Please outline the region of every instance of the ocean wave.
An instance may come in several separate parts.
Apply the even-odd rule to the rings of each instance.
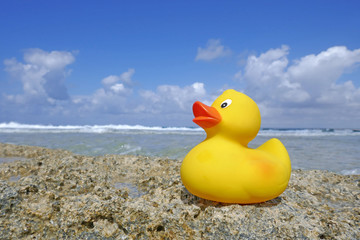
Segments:
[[[126,131],[145,133],[148,132],[152,133],[156,132],[179,133],[185,132],[192,133],[202,132],[203,130],[201,128],[181,127],[166,127],[154,126],[132,125],[112,125],[114,124],[106,125],[57,125],[59,126],[51,125],[25,124],[14,122],[7,123],[0,123],[0,132],[11,133],[30,133],[34,132],[51,133],[106,133],[127,132]]]
[[[204,130],[200,128],[190,127],[168,127],[154,126],[132,125],[116,125],[112,124],[106,125],[51,125],[23,124],[15,122],[11,122],[7,123],[0,123],[0,133],[78,133],[121,133],[144,134],[204,134]],[[360,135],[360,129],[344,129],[322,128],[278,128],[262,128],[258,135],[261,136],[277,137],[284,136],[343,136]]]
[[[341,174],[344,175],[360,175],[360,168],[355,168],[357,169],[345,170],[340,171]]]
[[[261,136],[271,136],[275,137],[280,136],[297,136],[301,137],[314,136],[347,136],[360,135],[360,131],[355,129],[342,129],[324,128],[320,128],[312,129],[314,128],[304,129],[301,128],[297,129],[289,129],[269,128],[265,128],[261,130],[260,131],[258,135]]]

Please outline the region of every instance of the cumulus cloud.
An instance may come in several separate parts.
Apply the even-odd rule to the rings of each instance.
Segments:
[[[187,112],[191,111],[191,107],[194,101],[204,99],[206,96],[206,91],[203,83],[196,82],[191,85],[183,87],[176,85],[161,85],[157,87],[156,91],[144,90],[140,92],[140,95],[145,101],[140,109],[140,110],[144,110],[149,111],[153,113],[166,112]]]
[[[230,55],[231,54],[231,50],[228,48],[222,45],[219,39],[209,39],[205,48],[199,47],[198,46],[197,54],[195,60],[197,61],[201,60],[208,61],[214,60],[214,59]]]
[[[115,94],[127,94],[132,92],[132,77],[135,73],[135,69],[131,68],[125,72],[119,75],[111,75],[107,77],[106,77],[101,81],[104,87],[102,90],[105,92],[109,93],[110,95]]]
[[[122,82],[128,85],[131,85],[132,83],[132,76],[134,75],[135,71],[135,70],[131,68],[127,71],[118,76],[116,75],[111,75],[107,77],[102,80],[102,84],[106,86],[111,86],[119,82]]]
[[[0,108],[1,121],[19,121],[19,119],[37,119],[41,121],[60,122],[65,119],[71,119],[76,122],[82,119],[96,123],[104,122],[110,118],[120,120],[132,115],[134,119],[139,118],[152,118],[156,120],[154,113],[160,113],[172,115],[166,119],[176,119],[180,116],[191,115],[191,106],[194,101],[206,98],[206,91],[203,83],[198,82],[182,87],[175,85],[159,85],[154,92],[146,89],[134,91],[133,77],[136,69],[131,68],[118,75],[111,75],[99,80],[103,86],[91,94],[79,96],[69,96],[65,82],[65,78],[71,73],[65,68],[75,61],[75,57],[71,52],[53,51],[49,52],[39,49],[25,50],[23,63],[12,58],[4,61],[6,71],[11,75],[13,81],[21,83],[23,92],[16,94],[2,93]]]
[[[53,51],[49,52],[39,49],[31,49],[24,52],[24,60],[8,59],[4,60],[5,68],[14,82],[19,82],[23,90],[19,93],[1,92],[0,105],[0,121],[28,121],[32,118],[35,123],[62,123],[66,117],[71,125],[77,120],[79,124],[90,123],[97,124],[108,123],[149,124],[149,120],[154,124],[173,125],[190,125],[192,116],[191,109],[192,104],[198,100],[210,104],[220,93],[221,86],[215,86],[220,91],[207,91],[203,82],[196,82],[185,86],[173,85],[158,85],[155,90],[143,89],[137,89],[133,82],[135,69],[131,68],[118,75],[111,75],[98,80],[102,85],[92,93],[82,96],[69,96],[65,80],[70,73],[67,67],[76,60],[73,53],[64,51]],[[257,55],[252,54],[247,58],[240,71],[235,74],[234,78],[241,82],[242,90],[257,102],[261,110],[265,126],[285,127],[290,126],[308,126],[312,127],[337,126],[353,126],[356,119],[360,121],[360,87],[354,83],[356,79],[344,79],[345,73],[349,73],[360,66],[360,49],[350,50],[343,46],[335,46],[316,54],[311,54],[295,60],[288,60],[290,48],[285,45]],[[213,52],[224,52],[215,48],[221,46],[220,41],[214,39],[215,43],[209,43],[203,54],[198,60],[215,59],[204,55],[206,49],[215,49]],[[215,53],[211,56],[221,56]],[[227,82],[221,82],[225,87]]]
[[[334,46],[316,55],[312,54],[295,61],[293,65],[288,68],[289,77],[292,81],[297,82],[315,99],[317,100],[331,88],[343,85],[335,83],[345,71],[360,63],[360,49],[354,50],[352,51],[343,46]]]
[[[5,69],[13,78],[13,79],[21,81],[23,89],[23,93],[15,96],[8,96],[9,98],[16,99],[19,101],[27,101],[34,98],[49,99],[49,103],[53,100],[67,100],[69,97],[65,83],[65,78],[70,72],[66,70],[66,66],[74,62],[75,58],[72,53],[63,51],[55,51],[49,52],[39,49],[30,49],[25,51],[24,56],[24,62],[19,62],[15,59],[7,59],[4,61]]]
[[[329,116],[328,108],[332,108],[332,117],[337,117],[344,109],[360,112],[360,89],[355,87],[351,80],[341,83],[337,80],[347,71],[356,67],[360,62],[360,49],[350,50],[343,46],[338,46],[332,47],[318,54],[313,54],[305,56],[292,62],[288,61],[289,47],[284,45],[280,48],[270,50],[257,56],[253,55],[249,56],[243,70],[235,74],[235,78],[238,79],[246,84],[245,91],[259,102],[266,114],[277,114],[286,112],[288,113],[297,111],[302,114],[307,114],[315,119],[317,115],[325,115]],[[304,109],[308,109],[307,113]]]
[[[47,52],[43,50],[39,49],[28,49],[24,54],[24,61],[29,64],[31,64],[37,66],[41,66],[51,70],[58,69],[62,69],[71,63],[74,62],[75,59],[73,54],[69,52],[63,51],[55,51]]]
[[[80,112],[91,113],[89,112],[107,113],[112,114],[127,113],[131,112],[134,107],[132,102],[128,98],[132,96],[133,91],[132,84],[132,77],[135,73],[135,69],[131,68],[119,75],[110,75],[106,77],[101,80],[103,87],[96,90],[92,95],[84,96],[80,96],[73,98],[73,103],[77,105]]]
[[[310,97],[306,91],[301,87],[300,83],[291,80],[288,75],[287,70],[289,62],[287,58],[289,51],[289,47],[285,45],[277,49],[271,49],[257,57],[256,55],[249,56],[243,73],[239,72],[235,74],[236,78],[240,79],[246,82],[247,86],[246,91],[250,93],[259,101],[263,101],[267,100],[272,102],[276,101],[289,102],[305,102]]]

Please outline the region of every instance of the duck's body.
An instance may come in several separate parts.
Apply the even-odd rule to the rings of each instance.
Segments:
[[[252,100],[245,95],[232,90],[228,90],[215,101],[212,107],[208,107],[200,103],[194,103],[194,113],[196,117],[194,121],[204,128],[207,133],[207,138],[202,142],[190,151],[183,161],[181,168],[181,178],[186,188],[193,194],[206,199],[223,202],[232,203],[254,203],[266,201],[274,198],[281,194],[286,188],[290,177],[291,168],[289,156],[283,144],[277,139],[271,139],[256,149],[247,148],[247,143],[257,135],[252,136],[255,131],[257,133],[260,123],[258,109],[253,109]],[[242,116],[238,117],[239,112],[230,113],[230,107],[238,107],[244,111],[242,104],[236,104],[236,101],[242,102],[247,105],[250,100],[250,106],[247,110],[251,112],[247,117],[251,119],[243,120]],[[227,108],[227,114],[219,105],[223,106],[223,101],[231,99],[233,105]],[[234,127],[239,124],[240,130],[225,126],[234,121],[234,115],[235,119]],[[214,118],[221,118],[215,125]],[[216,115],[215,110],[211,108],[215,108],[219,115]],[[196,107],[195,104],[201,104]],[[253,125],[252,128],[247,125]]]
[[[285,156],[279,157],[265,149],[250,149],[228,139],[221,137],[214,137],[204,141],[192,149],[188,154],[184,160],[181,169],[181,176],[186,187],[193,194],[206,199],[223,202],[234,203],[253,203],[266,201],[274,198],[279,195],[286,189],[290,175],[291,170],[289,157],[285,153],[286,150],[278,139],[272,139],[266,142],[264,146],[268,145],[268,149],[273,147],[279,149],[280,154]]]

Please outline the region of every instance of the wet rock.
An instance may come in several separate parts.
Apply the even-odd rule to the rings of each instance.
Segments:
[[[3,217],[7,215],[7,214],[11,214],[13,208],[17,207],[16,206],[21,200],[16,188],[9,186],[7,182],[2,180],[0,180],[0,217]]]
[[[360,175],[344,176],[329,172],[315,170],[311,171],[297,170],[293,171],[289,185],[285,192],[275,199],[262,203],[251,205],[225,204],[201,199],[189,193],[183,186],[179,175],[180,161],[167,159],[132,156],[123,156],[109,155],[96,157],[76,155],[66,151],[41,148],[0,144],[0,157],[13,157],[17,161],[0,163],[0,239],[132,239],[136,238],[155,239],[290,239],[360,239]]]

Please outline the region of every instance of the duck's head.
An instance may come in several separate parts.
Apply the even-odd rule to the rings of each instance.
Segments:
[[[211,106],[208,106],[198,101],[193,104],[193,112],[195,117],[193,121],[205,130],[208,137],[210,137],[219,134],[227,137],[234,138],[239,141],[244,145],[247,145],[251,140],[255,138],[260,128],[261,121],[260,112],[258,106],[251,98],[244,94],[231,89],[229,89],[217,98]]]

